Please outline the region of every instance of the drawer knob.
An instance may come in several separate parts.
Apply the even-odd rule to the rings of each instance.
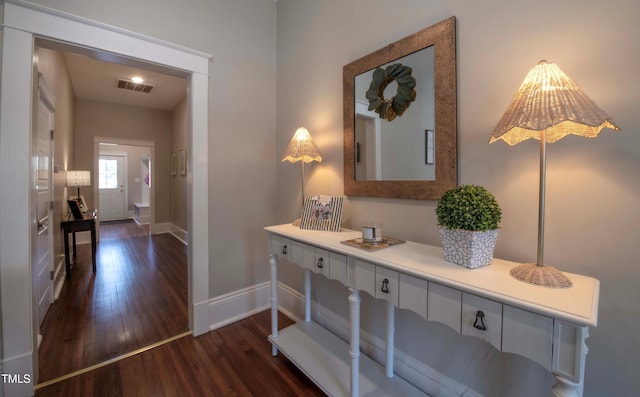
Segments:
[[[321,256],[318,260],[317,265],[318,268],[322,269],[323,267],[323,259]]]
[[[487,329],[485,325],[483,319],[485,315],[481,310],[477,311],[475,321],[473,325],[474,328],[485,331]]]
[[[282,254],[285,255],[287,254],[287,245],[283,245],[282,248]]]
[[[385,293],[389,293],[389,289],[388,286],[389,280],[386,278],[382,281],[381,292]]]

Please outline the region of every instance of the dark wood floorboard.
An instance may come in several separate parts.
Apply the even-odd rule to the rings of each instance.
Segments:
[[[100,230],[100,241],[97,246],[97,275],[93,275],[91,268],[90,244],[78,245],[77,259],[72,269],[72,277],[66,281],[59,297],[50,308],[40,328],[43,340],[38,352],[39,366],[39,382],[50,380],[138,349],[182,333],[188,329],[187,247],[170,234],[148,236],[148,226],[139,226],[132,222],[101,223]],[[89,383],[80,385],[74,384],[74,388],[92,388],[93,378]],[[99,376],[117,376],[114,374],[103,373]]]
[[[133,396],[240,396],[277,397],[324,396],[323,392],[289,361],[283,356],[271,357],[271,344],[267,340],[270,328],[270,311],[265,311],[230,325],[197,337],[188,336],[101,368],[37,390],[35,397]],[[281,329],[293,322],[280,313],[279,322]]]

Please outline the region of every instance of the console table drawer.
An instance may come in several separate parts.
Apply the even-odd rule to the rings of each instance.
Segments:
[[[269,253],[291,260],[291,245],[292,241],[288,238],[273,234],[269,234]]]
[[[386,300],[398,306],[398,296],[399,275],[396,271],[367,262],[356,259],[348,266],[348,286],[358,290],[366,292],[373,297]]]
[[[281,252],[287,244],[288,257],[284,256],[280,251],[280,256],[285,257],[293,263],[310,270],[315,273],[322,274],[328,278],[337,280],[346,285],[346,256],[327,250],[293,240],[288,240],[280,243],[280,250]],[[278,247],[276,242],[273,246]]]
[[[467,293],[462,293],[462,314],[461,333],[464,335],[469,335],[488,342],[500,351],[502,346],[502,316],[503,304],[471,294]]]
[[[554,323],[552,318],[516,308],[504,304],[503,315],[503,328],[502,351],[519,354],[528,358],[538,363],[548,370],[551,370],[553,338]]]

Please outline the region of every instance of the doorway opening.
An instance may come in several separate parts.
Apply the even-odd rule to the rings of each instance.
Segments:
[[[3,221],[0,225],[0,288],[10,305],[2,305],[3,371],[7,373],[31,374],[31,379],[37,381],[37,328],[34,321],[33,290],[30,274],[31,253],[29,238],[31,225],[28,221],[30,213],[30,136],[24,131],[30,131],[33,99],[33,76],[34,40],[44,38],[111,61],[140,63],[188,78],[188,185],[189,199],[188,230],[189,234],[188,257],[188,295],[189,327],[195,336],[208,331],[209,269],[209,226],[207,222],[193,222],[193,214],[198,214],[199,219],[208,219],[208,72],[211,55],[65,13],[60,13],[37,4],[4,2],[2,75],[12,76],[1,80],[0,121],[0,138],[4,144],[0,148],[0,156],[14,165],[0,170],[0,185],[13,187],[4,192],[0,205]],[[3,384],[5,395],[30,395],[33,391],[33,384]],[[204,192],[194,196],[193,191]]]

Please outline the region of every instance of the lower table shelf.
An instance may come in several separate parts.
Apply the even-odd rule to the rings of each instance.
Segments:
[[[270,336],[269,340],[283,354],[308,376],[319,387],[330,396],[350,396],[350,360],[348,343],[313,322],[301,321],[280,331],[277,337]],[[369,397],[396,396],[429,396],[396,375],[392,378],[386,378],[384,367],[362,353],[360,359],[360,376],[359,385],[360,395]]]

